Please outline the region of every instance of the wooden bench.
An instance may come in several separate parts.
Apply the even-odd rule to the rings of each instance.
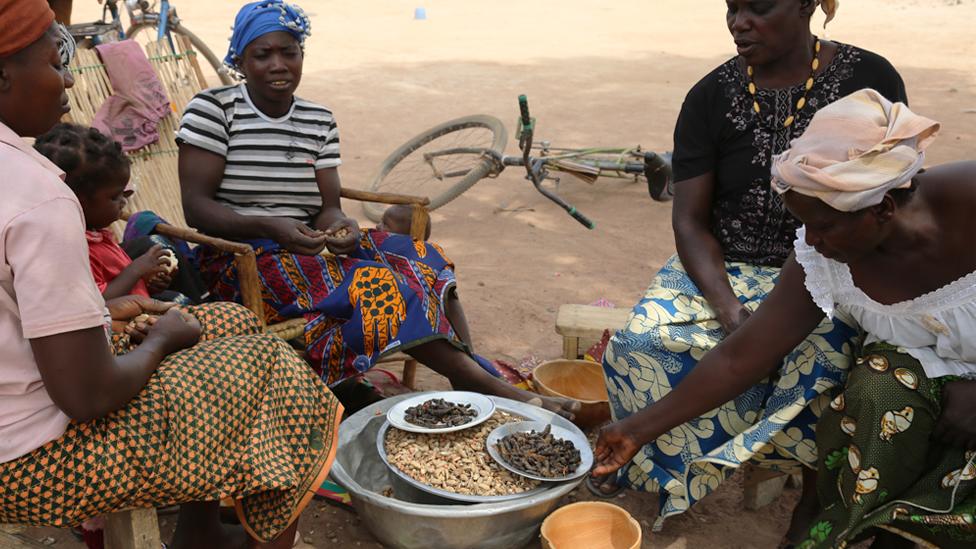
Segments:
[[[629,309],[600,307],[587,305],[569,304],[560,305],[557,315],[555,331],[563,337],[563,358],[573,360],[581,358],[583,353],[590,347],[600,341],[604,332],[609,329],[612,333],[623,328],[626,324],[630,311]]]

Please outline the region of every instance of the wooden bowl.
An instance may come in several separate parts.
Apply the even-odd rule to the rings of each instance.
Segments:
[[[567,398],[581,403],[581,409],[576,415],[575,423],[583,428],[597,427],[611,418],[607,391],[602,366],[591,361],[558,359],[542,363],[533,371],[533,380],[539,393],[544,395]]]
[[[606,502],[578,502],[561,508],[549,515],[542,524],[540,537],[544,549],[638,549],[641,545],[642,534],[640,525],[629,513],[620,507]]]

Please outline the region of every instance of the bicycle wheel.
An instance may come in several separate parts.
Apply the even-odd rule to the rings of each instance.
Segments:
[[[490,150],[500,155],[504,150],[507,140],[507,134],[503,123],[495,117],[486,115],[475,115],[460,118],[443,123],[420,134],[400,146],[384,160],[377,175],[373,177],[369,187],[370,191],[422,196],[430,198],[429,210],[438,208],[451,201],[488,174],[494,163],[483,155],[484,151]],[[387,205],[365,202],[364,207],[366,215],[376,223],[380,220]]]
[[[207,71],[203,73],[210,82],[215,75],[222,85],[229,85],[235,83],[229,71],[220,60],[200,38],[181,24],[169,28],[170,32],[184,36],[189,39],[193,47],[208,63],[199,65],[205,69],[208,64],[213,72]],[[136,40],[138,35],[142,34],[147,41],[155,41],[158,33],[158,27],[152,23],[137,23],[129,28],[126,32],[126,37]]]

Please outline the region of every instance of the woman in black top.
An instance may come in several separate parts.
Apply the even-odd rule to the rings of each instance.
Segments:
[[[872,87],[893,101],[907,101],[903,81],[887,59],[856,47],[815,37],[810,30],[810,18],[819,6],[832,18],[837,2],[813,0],[727,0],[727,22],[739,54],[710,72],[690,90],[682,106],[676,126],[673,165],[675,184],[673,221],[678,253],[666,263],[632,313],[627,326],[612,338],[603,360],[614,418],[620,420],[660,399],[682,380],[702,356],[748,317],[772,288],[782,265],[791,252],[798,225],[769,187],[771,156],[787,149],[791,140],[802,134],[816,110],[858,89]],[[826,321],[784,361],[778,375],[756,386],[733,401],[643,447],[615,478],[591,479],[591,486],[604,494],[612,492],[615,485],[662,493],[659,520],[682,512],[710,492],[739,465],[748,461],[787,470],[804,465],[806,491],[794,517],[800,519],[816,510],[814,429],[827,390],[844,383],[854,328],[847,323]],[[794,520],[795,529],[805,521]]]

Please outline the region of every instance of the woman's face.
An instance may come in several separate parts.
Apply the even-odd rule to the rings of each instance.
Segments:
[[[98,187],[88,195],[78,197],[85,216],[86,226],[91,229],[101,229],[107,227],[117,220],[121,218],[123,210],[127,203],[125,190],[130,176],[130,170],[126,168],[113,174],[105,174],[104,179],[104,184]]]
[[[273,102],[290,101],[301,80],[303,64],[303,54],[299,42],[288,32],[279,31],[266,34],[254,40],[246,47],[240,65],[248,84],[248,89],[252,94],[256,94],[266,101]]]
[[[74,80],[70,73],[62,66],[55,33],[51,29],[26,49],[0,60],[0,119],[22,137],[36,137],[50,130],[70,110],[66,89],[74,85]]]
[[[866,256],[880,246],[887,233],[887,221],[891,219],[894,209],[894,201],[887,195],[882,204],[854,212],[843,212],[833,209],[817,198],[805,196],[790,190],[782,196],[787,208],[806,227],[806,243],[814,248],[823,256],[844,263],[850,263]]]
[[[809,29],[809,21],[815,6],[813,0],[806,2],[802,0],[726,0],[727,13],[726,14],[727,24],[736,45],[738,54],[750,65],[760,66],[776,60],[787,54],[795,45],[798,38],[805,36]]]

